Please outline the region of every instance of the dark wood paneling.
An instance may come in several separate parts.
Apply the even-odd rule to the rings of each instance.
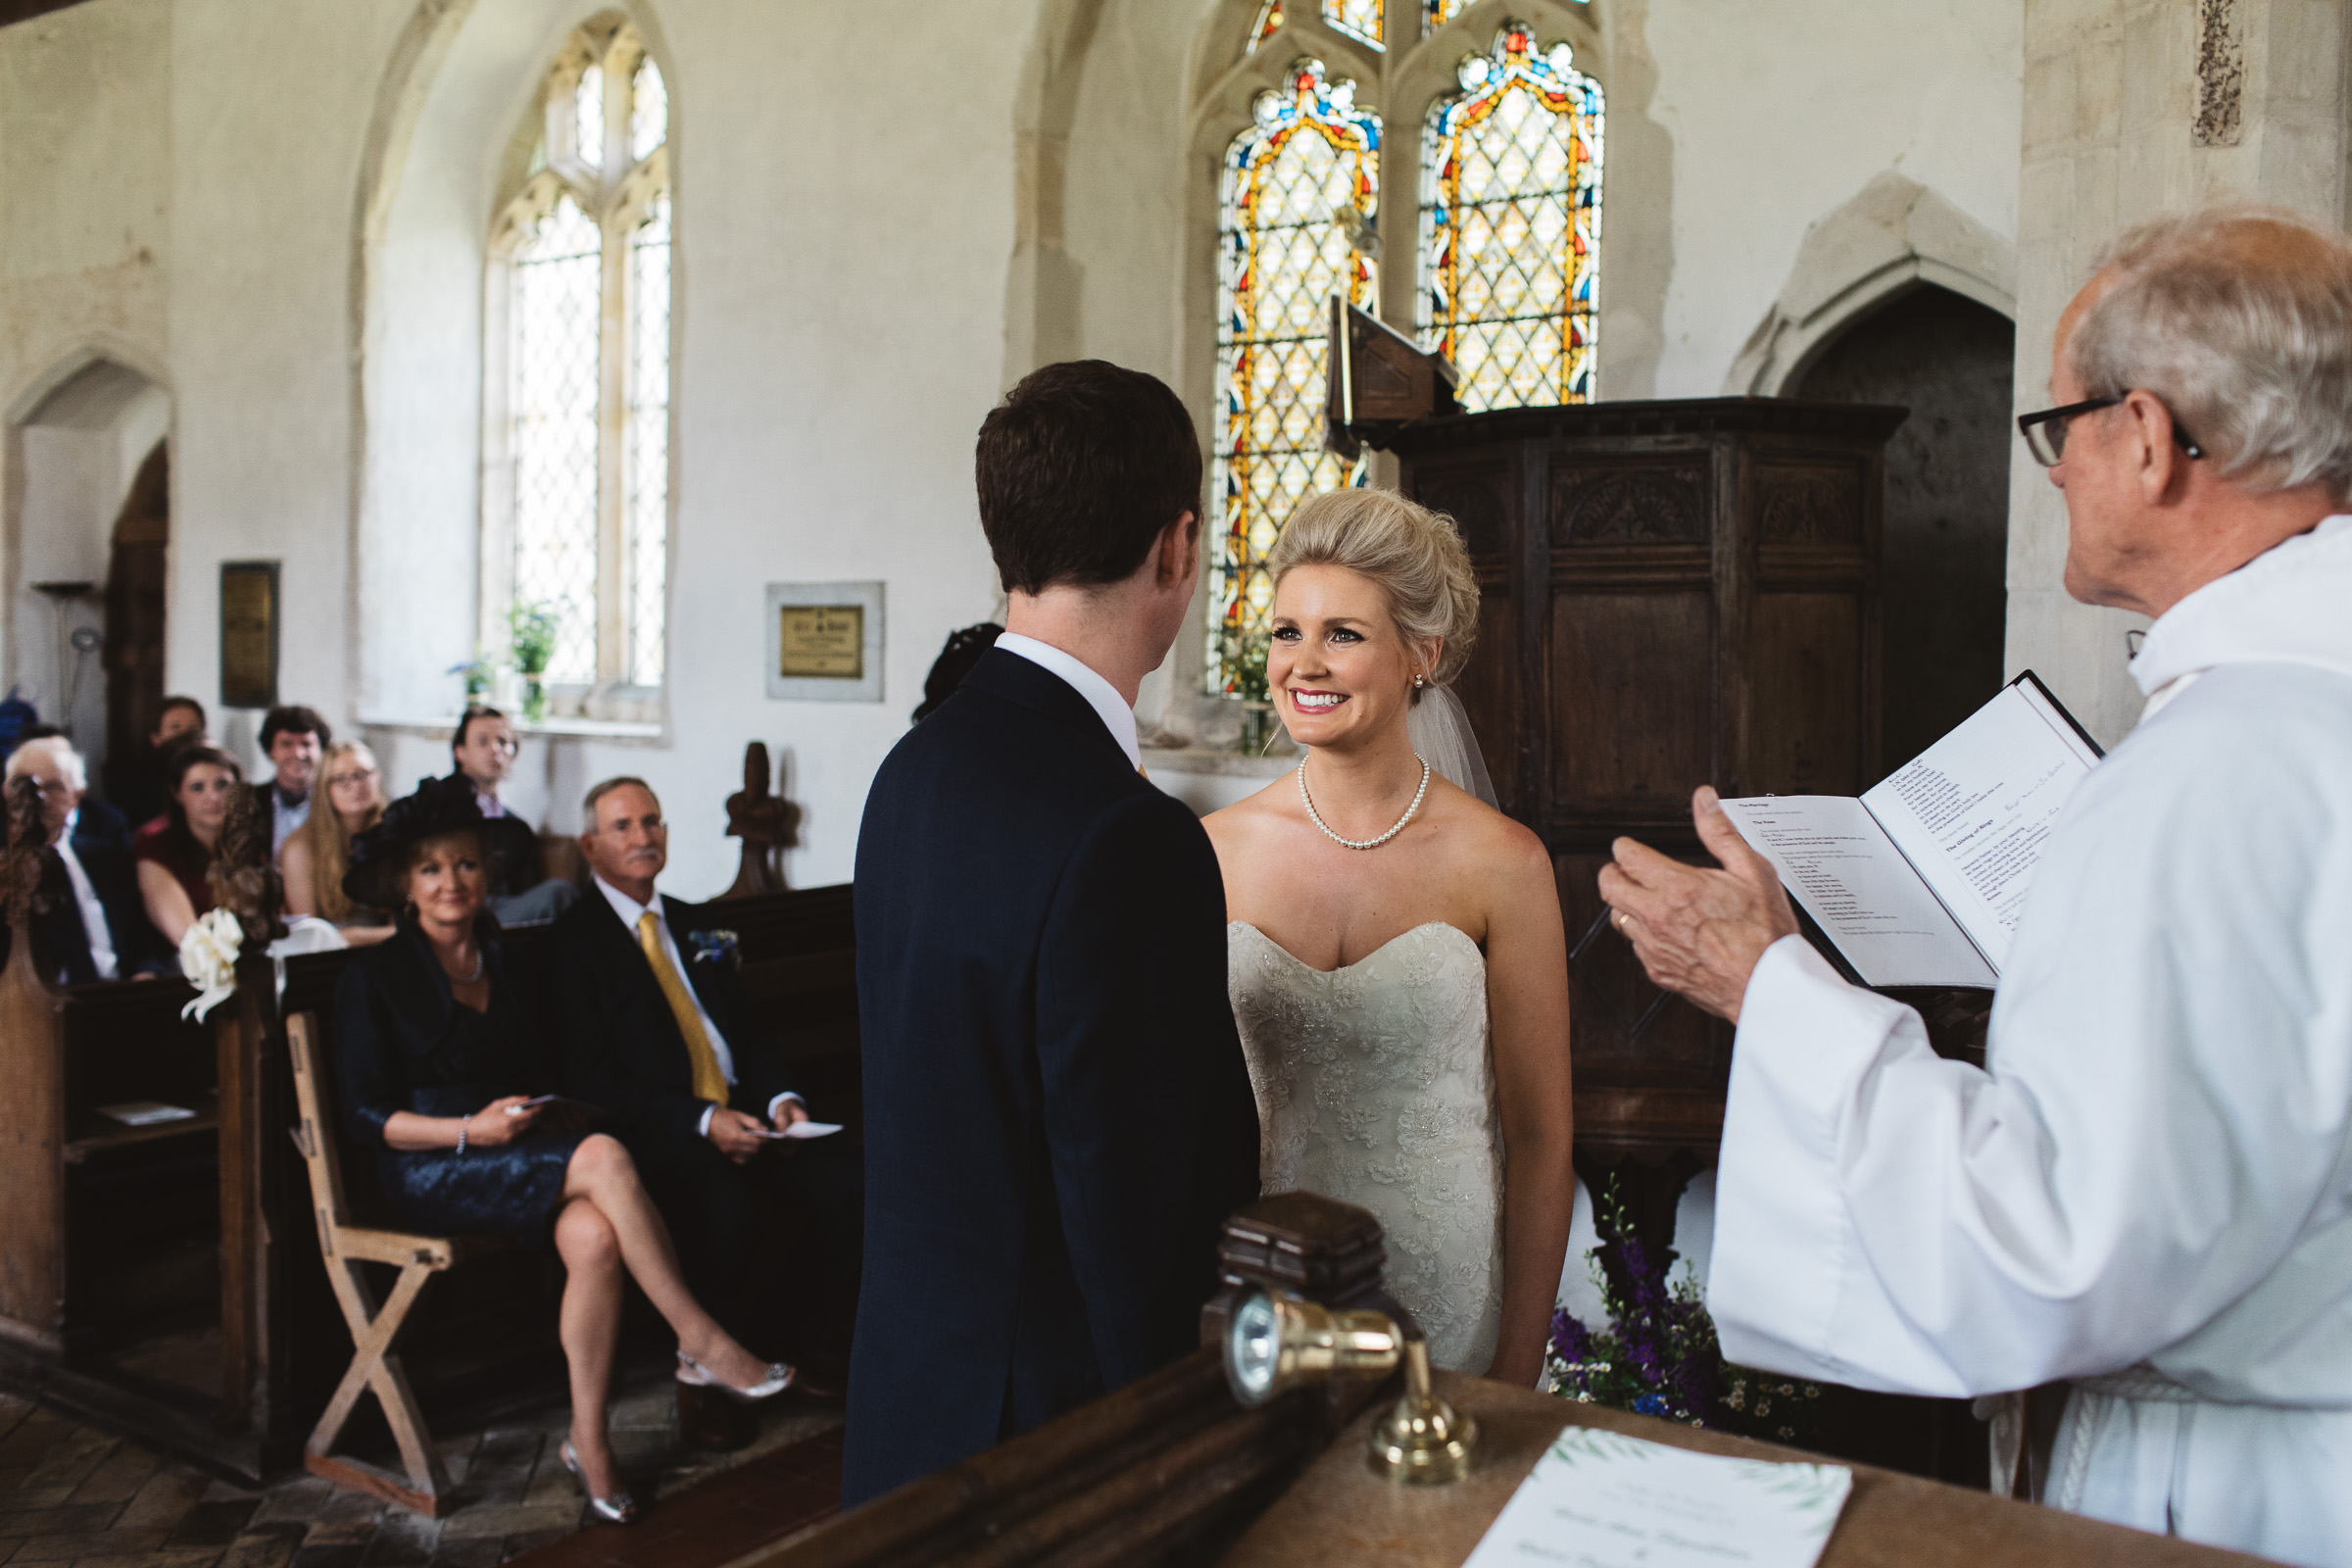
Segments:
[[[1549,743],[1555,813],[1586,814],[1612,805],[1648,805],[1673,799],[1712,772],[1713,647],[1710,596],[1703,589],[1694,592],[1557,593],[1552,600],[1552,702]]]
[[[1847,592],[1759,593],[1752,610],[1752,707],[1748,721],[1749,755],[1741,773],[1751,794],[1858,794],[1870,781],[1864,776],[1862,608],[1855,593]]]

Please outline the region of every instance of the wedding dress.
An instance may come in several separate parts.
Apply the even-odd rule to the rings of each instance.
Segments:
[[[1329,972],[1312,969],[1246,921],[1228,924],[1229,992],[1261,1119],[1261,1176],[1267,1194],[1302,1189],[1362,1206],[1377,1215],[1386,1236],[1388,1290],[1424,1327],[1436,1365],[1475,1374],[1485,1372],[1496,1348],[1501,1301],[1502,1152],[1490,1052],[1485,964],[1477,945],[1457,927],[1433,920],[1400,935],[1357,962]]]

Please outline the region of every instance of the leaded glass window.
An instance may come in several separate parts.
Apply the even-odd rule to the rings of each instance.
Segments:
[[[1259,45],[1283,26],[1285,18],[1283,0],[1264,0],[1253,24],[1245,48],[1245,54],[1253,54]]]
[[[1303,58],[1293,65],[1285,87],[1259,94],[1253,123],[1231,142],[1223,161],[1220,209],[1217,400],[1212,486],[1219,512],[1213,538],[1209,667],[1212,685],[1231,685],[1222,652],[1266,633],[1272,591],[1263,567],[1284,520],[1305,496],[1349,482],[1350,468],[1322,450],[1327,301],[1336,292],[1362,307],[1374,302],[1374,262],[1365,248],[1377,209],[1380,120],[1355,104],[1352,82],[1328,80],[1322,62]]]
[[[1576,70],[1565,42],[1539,53],[1526,23],[1505,22],[1488,55],[1465,57],[1459,71],[1460,95],[1433,106],[1423,132],[1419,323],[1423,344],[1445,354],[1460,371],[1459,399],[1468,411],[1591,401],[1596,394],[1596,299],[1604,101],[1598,83]]]
[[[504,411],[504,449],[511,484],[485,490],[502,500],[507,514],[485,517],[483,644],[495,662],[503,660],[512,612],[543,611],[555,631],[544,682],[553,693],[585,709],[608,694],[661,685],[664,668],[668,514],[672,208],[667,151],[669,107],[665,84],[633,26],[610,18],[584,24],[565,42],[542,86],[532,155],[493,232],[493,288],[503,290],[504,352],[488,356],[504,372],[492,405]]]
[[[1427,28],[1433,31],[1468,9],[1476,0],[1424,0]]]

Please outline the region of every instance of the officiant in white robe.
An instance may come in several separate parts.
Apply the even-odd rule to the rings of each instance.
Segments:
[[[2047,846],[2000,979],[1984,1070],[1935,1055],[1915,1012],[1844,981],[1798,936],[1779,883],[1702,790],[1697,822],[1724,871],[1692,869],[1625,841],[1601,887],[1654,979],[1738,1021],[1707,1298],[1730,1359],[1875,1390],[1957,1397],[2073,1381],[2041,1498],[2112,1521],[2302,1563],[2352,1563],[2352,515],[2341,515],[2352,481],[2352,247],[2295,218],[2241,211],[2175,220],[2131,234],[2059,323],[2052,402],[2035,442],[2070,507],[2069,590],[2157,616],[2131,669],[2150,700],[2138,727],[2080,785]]]

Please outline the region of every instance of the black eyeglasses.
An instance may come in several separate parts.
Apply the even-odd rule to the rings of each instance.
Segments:
[[[2033,456],[2044,467],[2055,466],[2063,458],[2071,420],[2077,416],[2120,405],[2126,401],[2126,394],[2092,399],[2018,416],[2017,424]],[[2206,454],[2175,419],[2173,423],[2173,438],[2188,458],[2200,459]]]

